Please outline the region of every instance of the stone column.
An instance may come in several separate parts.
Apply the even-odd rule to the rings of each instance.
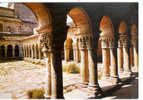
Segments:
[[[14,59],[15,55],[15,45],[13,45],[12,50],[12,56]]]
[[[45,98],[49,99],[50,98],[51,98],[52,92],[52,88],[51,84],[52,86],[51,77],[52,79],[51,72],[52,65],[51,52],[51,47],[50,42],[51,44],[50,38],[48,33],[43,33],[45,34],[41,34],[41,36],[39,38],[42,46],[42,50],[44,57],[46,61],[46,73],[45,77],[46,75],[45,79],[46,77],[45,90],[45,95],[44,93]]]
[[[80,54],[79,50],[78,41],[76,44],[76,62],[80,62]]]
[[[41,47],[39,43],[38,48],[39,53],[38,51],[39,55],[38,53],[39,56],[39,60],[40,59],[42,58],[41,51]]]
[[[33,60],[34,56],[33,45],[32,47],[31,45],[31,57]]]
[[[118,66],[119,72],[123,72],[123,49],[120,47],[117,48],[118,56]]]
[[[30,59],[30,49],[31,49],[29,45],[27,47],[27,55],[26,53],[28,59],[29,57]]]
[[[133,52],[134,56],[134,65],[137,71],[138,71],[138,57],[137,48],[135,47],[133,47],[133,50],[134,54]]]
[[[5,58],[7,58],[7,44],[5,47]]]
[[[46,58],[45,57],[46,65],[46,76],[45,74],[46,78],[45,76],[46,80],[45,87],[45,92],[44,96],[47,98],[50,98],[51,96],[51,59],[50,54],[46,54],[48,55],[44,54]],[[44,47],[43,50],[41,51],[44,51]]]
[[[115,80],[116,82],[114,83],[118,83],[118,78],[119,80],[117,69],[118,71],[117,67],[117,63],[115,55],[116,50],[115,52],[115,48],[114,44],[115,40],[114,39],[109,41],[110,55],[110,61],[111,73],[110,71],[111,75],[110,74],[111,78],[117,79]]]
[[[65,61],[69,61],[69,57],[70,49],[69,48],[65,48],[64,51]]]
[[[76,46],[74,42],[72,43],[73,51],[73,60],[76,61],[76,57],[77,53],[76,50]]]
[[[88,73],[88,56],[86,47],[86,43],[84,42],[86,42],[84,38],[80,38],[79,44],[80,46],[81,59],[80,68],[81,79],[83,83],[87,83],[89,79],[88,76],[89,76]]]
[[[99,86],[98,81],[98,74],[97,67],[94,62],[93,55],[92,51],[91,42],[93,39],[90,37],[85,37],[87,38],[86,41],[87,39],[86,43],[88,52],[88,61],[89,75],[89,86],[91,87],[95,87]],[[94,54],[94,56],[95,56],[95,55]]]
[[[37,48],[36,45],[34,49],[35,53],[34,51],[35,59],[39,58],[37,56]]]
[[[102,62],[103,70],[103,74],[102,78],[104,79],[105,78],[109,78],[110,74],[110,67],[109,69],[110,63],[110,58],[109,49],[107,48],[102,48]]]
[[[131,69],[129,59],[130,61],[129,57],[129,53],[128,42],[127,38],[128,39],[126,35],[124,42],[123,43],[123,53],[124,57],[123,55],[124,67],[124,71],[125,73],[129,73],[129,77],[131,74]]]
[[[24,56],[23,52],[24,54],[24,49],[22,49],[22,45],[19,45],[19,57],[23,57]]]

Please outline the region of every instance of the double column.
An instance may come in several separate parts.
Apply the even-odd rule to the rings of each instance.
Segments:
[[[85,37],[80,37],[78,41],[79,45],[79,46],[81,57],[80,70],[81,68],[80,72],[82,83],[88,83],[89,79],[89,75],[88,64],[88,54],[87,50]]]
[[[116,49],[114,46],[114,38],[112,37],[104,38],[106,37],[100,37],[101,42],[102,54],[102,59],[103,73],[102,79],[111,78],[117,79],[115,81],[115,83],[117,83],[120,81],[118,80],[119,78],[117,70],[118,70],[117,67],[117,63],[115,55],[116,51],[115,49]]]
[[[55,51],[55,44],[53,44],[52,35],[51,33],[43,33],[42,35],[41,33],[40,40],[42,47],[42,52],[43,52],[46,63],[46,75],[45,79],[46,77],[45,90],[45,98],[59,98],[59,96],[60,94],[60,96],[64,95],[62,94],[63,92],[64,91],[59,89],[64,89],[63,88],[63,84],[61,84],[63,80],[62,79],[62,77],[58,76],[58,75],[63,72],[61,72],[58,70],[59,66],[57,59],[58,60],[59,60],[58,55],[60,52],[57,51],[57,48]],[[59,94],[59,90],[62,92]],[[60,67],[62,67],[61,65]],[[59,79],[60,77],[61,79]]]
[[[102,40],[102,38],[100,38],[101,42],[102,54],[102,61],[103,73],[102,78],[104,79],[105,78],[109,78],[110,76],[110,55],[108,41],[106,40]]]
[[[134,66],[136,73],[138,70],[138,49],[137,51],[138,47],[138,39],[137,26],[134,24],[133,23],[131,30],[131,38],[132,48],[131,48],[133,52],[133,60]]]
[[[119,72],[129,73],[130,76],[131,74],[130,58],[129,55],[131,51],[130,50],[129,45],[128,34],[124,33],[123,33],[119,35],[121,36],[120,37],[118,41],[118,64]]]
[[[75,61],[78,63],[80,62],[80,54],[78,44],[77,39],[74,39],[76,40],[72,43],[73,47],[74,60]]]

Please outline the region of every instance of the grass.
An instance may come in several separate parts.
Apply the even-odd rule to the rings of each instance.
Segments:
[[[80,73],[80,69],[76,64],[72,63],[70,64],[69,64],[65,66],[61,67],[63,68],[63,72],[72,73]]]
[[[37,89],[29,90],[27,93],[27,95],[29,99],[44,99],[44,88],[39,88],[41,89]]]

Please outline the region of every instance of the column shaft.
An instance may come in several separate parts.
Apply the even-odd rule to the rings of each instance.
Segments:
[[[65,57],[65,61],[69,61],[69,56],[70,50],[66,48],[65,48],[64,52],[66,53],[64,53]]]
[[[134,54],[134,65],[138,70],[138,55],[136,47],[133,48]]]
[[[102,55],[103,69],[103,78],[109,77],[110,75],[110,70],[109,65],[110,61],[110,57],[108,48],[102,48]]]
[[[45,89],[45,97],[47,98],[51,97],[51,59],[50,54],[47,55],[49,56],[45,58],[46,62],[46,76],[45,74],[46,78],[46,81],[45,86],[46,84]]]
[[[96,67],[92,57],[92,54],[91,49],[88,49],[88,58],[89,68],[88,66],[89,70],[89,86],[95,86],[93,87],[98,86],[98,76],[97,67]]]
[[[125,72],[129,72],[130,70],[129,59],[129,55],[128,48],[127,47],[123,47],[123,54],[124,66],[124,70]]]
[[[123,49],[122,48],[118,48],[117,50],[118,54],[118,68],[121,73],[123,70]]]
[[[80,68],[81,68],[80,72],[82,81],[83,83],[86,82],[84,83],[88,82],[89,78],[88,77],[88,57],[87,50],[83,49],[81,51],[81,64]]]
[[[115,77],[113,78],[118,77],[117,68],[116,59],[114,51],[114,48],[110,48],[110,57],[111,71],[111,77]]]

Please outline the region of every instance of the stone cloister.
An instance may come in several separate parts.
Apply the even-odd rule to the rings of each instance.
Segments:
[[[11,57],[16,57],[18,56],[27,60],[31,59],[41,61],[45,60],[46,73],[45,80],[46,78],[45,91],[45,98],[63,98],[63,88],[62,65],[62,51],[64,51],[64,60],[69,63],[71,52],[74,63],[80,63],[81,84],[88,85],[88,89],[90,90],[93,97],[96,98],[102,96],[103,92],[98,81],[98,60],[97,58],[101,55],[97,53],[101,53],[102,63],[102,80],[110,80],[114,81],[114,85],[118,85],[122,83],[120,79],[120,75],[125,75],[131,78],[133,72],[138,72],[138,41],[137,4],[129,4],[130,11],[129,9],[126,13],[122,13],[122,9],[118,16],[114,15],[118,11],[110,11],[113,13],[109,13],[109,11],[106,11],[106,6],[102,6],[105,4],[88,4],[92,6],[88,6],[85,4],[72,4],[64,3],[66,4],[50,3],[24,3],[34,14],[36,16],[38,24],[36,28],[34,28],[34,34],[29,36],[22,36],[25,38],[15,43],[9,42],[9,44],[4,44],[0,43],[0,47],[1,57],[7,57],[8,54],[10,58]],[[68,26],[66,23],[67,15],[70,16],[74,23],[74,25],[69,24]],[[6,51],[12,48],[12,53]],[[14,36],[18,38],[17,34]],[[107,8],[109,7],[107,3]]]

